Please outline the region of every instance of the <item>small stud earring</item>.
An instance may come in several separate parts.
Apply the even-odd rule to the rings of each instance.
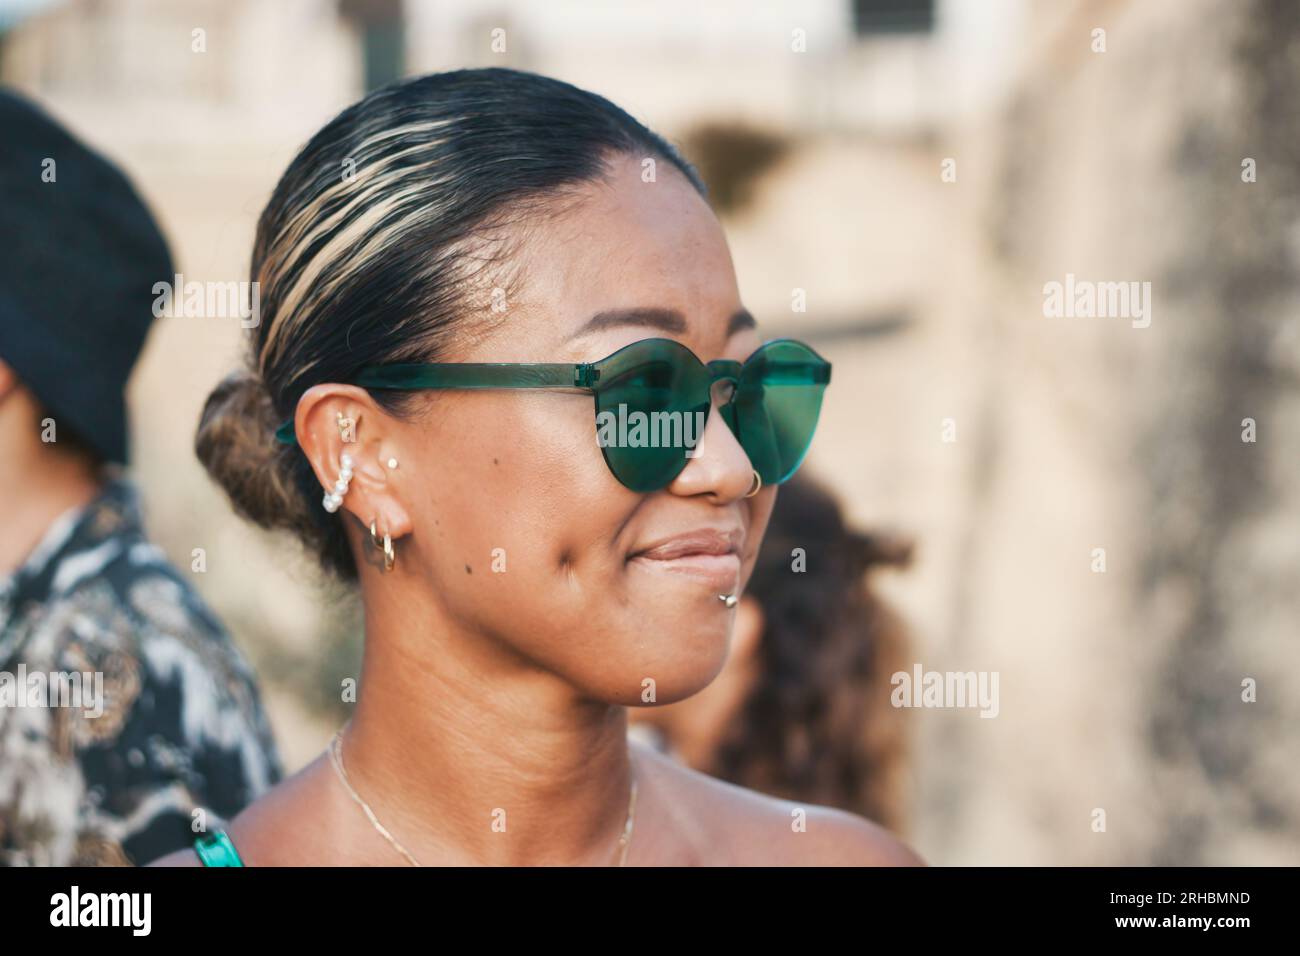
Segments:
[[[343,453],[340,459],[341,466],[339,477],[331,491],[326,493],[322,502],[323,506],[327,512],[334,513],[339,509],[347,492],[350,481],[353,475],[353,460],[350,455]]]

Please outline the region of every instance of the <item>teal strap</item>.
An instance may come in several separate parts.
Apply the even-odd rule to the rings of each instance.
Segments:
[[[244,866],[233,844],[225,830],[218,830],[212,833],[206,834],[195,840],[193,846],[203,865],[207,867],[240,867]]]

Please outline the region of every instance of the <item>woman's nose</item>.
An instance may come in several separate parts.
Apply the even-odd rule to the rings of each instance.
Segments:
[[[666,490],[685,497],[706,494],[720,502],[728,501],[745,496],[752,489],[753,469],[748,457],[725,420],[723,410],[730,401],[735,387],[734,382],[722,381],[716,382],[711,397],[715,398],[703,432],[695,446],[688,454],[688,464]]]

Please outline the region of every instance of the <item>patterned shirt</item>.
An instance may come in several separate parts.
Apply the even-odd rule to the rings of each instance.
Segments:
[[[219,825],[279,781],[282,769],[252,673],[217,619],[160,550],[144,537],[135,490],[115,473],[95,500],[56,519],[22,567],[0,586],[0,865],[140,865],[191,844],[196,832]]]

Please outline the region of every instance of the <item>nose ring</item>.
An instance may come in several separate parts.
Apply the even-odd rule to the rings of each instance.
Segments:
[[[753,482],[750,491],[743,497],[750,498],[756,495],[762,487],[762,480],[757,470],[753,470]]]

